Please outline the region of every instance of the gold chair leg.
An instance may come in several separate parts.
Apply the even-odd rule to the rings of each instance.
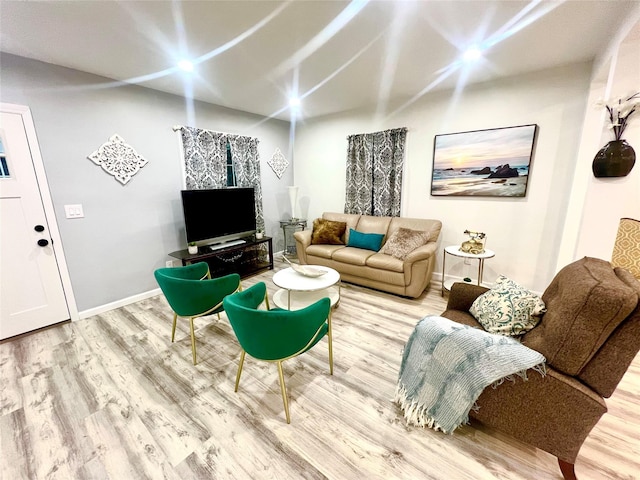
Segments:
[[[174,341],[176,328],[177,322],[177,313],[174,313],[172,331],[171,340],[172,344]]]
[[[221,317],[220,318],[220,314],[218,311],[217,316],[218,321],[220,321]]]
[[[288,403],[286,390],[282,366],[282,361],[277,362],[282,396],[285,410],[287,424],[290,424],[290,419]]]
[[[332,334],[332,327],[331,314],[331,310],[329,311],[328,320],[328,339],[329,359],[330,371],[330,375],[333,375],[333,357]]]
[[[192,350],[193,364],[196,365],[196,345],[194,329],[194,319],[190,317],[190,326],[191,338]]]
[[[236,378],[236,380],[234,392],[238,391],[240,379],[243,367],[243,365],[245,358],[245,353],[246,353],[243,349],[242,351]]]

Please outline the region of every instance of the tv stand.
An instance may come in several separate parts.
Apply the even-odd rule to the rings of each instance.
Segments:
[[[232,273],[237,273],[243,278],[268,269],[273,269],[273,255],[272,238],[266,237],[259,239],[249,237],[244,239],[211,246],[200,247],[197,254],[189,254],[187,249],[170,253],[169,256],[181,260],[183,266],[203,261],[207,262],[212,277],[218,277]]]
[[[246,241],[242,239],[237,239],[239,240],[233,240],[231,241],[218,244],[210,245],[208,246],[211,251],[219,250],[222,249],[237,245],[240,245],[246,243]]]

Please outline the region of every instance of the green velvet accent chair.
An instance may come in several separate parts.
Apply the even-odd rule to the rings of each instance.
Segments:
[[[236,380],[235,389],[237,393],[246,353],[259,360],[277,363],[281,390],[287,423],[290,423],[290,419],[287,395],[282,366],[283,361],[299,355],[309,350],[326,335],[328,339],[330,374],[333,375],[333,362],[330,298],[323,298],[305,308],[298,310],[269,309],[266,285],[261,282],[245,290],[226,297],[223,302],[225,311],[242,349]],[[259,308],[266,301],[267,310]]]
[[[193,365],[197,363],[194,327],[194,319],[205,315],[218,314],[224,310],[223,299],[227,296],[241,290],[240,278],[239,274],[231,274],[221,277],[211,279],[208,264],[204,262],[200,262],[186,266],[169,268],[161,268],[153,272],[156,280],[174,313],[171,341],[174,342],[177,321],[178,317],[189,318],[192,349]]]

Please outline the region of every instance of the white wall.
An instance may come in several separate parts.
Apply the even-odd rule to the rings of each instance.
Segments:
[[[345,191],[345,164],[348,135],[398,127],[408,127],[402,206],[402,216],[440,219],[443,223],[440,246],[459,244],[465,239],[463,232],[466,228],[487,233],[487,247],[496,251],[496,257],[485,262],[485,280],[492,281],[501,273],[537,291],[543,291],[555,273],[557,256],[574,172],[589,88],[590,64],[577,64],[465,88],[456,102],[451,91],[427,95],[391,118],[377,120],[373,112],[364,111],[332,116],[308,122],[298,128],[295,152],[295,181],[309,205],[306,215],[311,220],[321,215],[323,211],[343,211]],[[434,135],[481,129],[513,126],[536,123],[539,127],[526,198],[435,197],[430,195]],[[453,275],[465,276],[474,272],[474,267],[459,266],[451,271]],[[437,259],[436,272],[441,271],[442,252],[440,247]]]
[[[158,288],[153,276],[154,269],[164,266],[170,252],[186,248],[180,193],[182,181],[178,138],[171,126],[179,124],[251,136],[259,138],[265,221],[268,235],[277,236],[275,248],[282,248],[282,235],[278,221],[288,216],[288,201],[286,186],[292,184],[293,166],[289,167],[280,180],[266,163],[277,147],[286,155],[289,150],[289,123],[199,102],[192,107],[196,118],[188,118],[186,99],[137,86],[98,88],[109,79],[4,53],[0,56],[2,71],[1,102],[30,106],[32,112],[78,309],[82,311],[99,307]],[[86,158],[116,132],[150,162],[126,186],[122,185]],[[83,204],[85,218],[68,220],[64,214],[64,204]]]
[[[626,177],[612,178],[595,178],[591,172],[591,163],[598,150],[609,141],[614,139],[612,132],[607,129],[608,119],[602,109],[590,109],[585,119],[585,132],[583,136],[583,145],[590,147],[580,150],[580,164],[587,173],[580,176],[583,182],[575,187],[584,191],[584,202],[577,204],[572,212],[575,217],[581,219],[575,243],[571,242],[575,235],[564,242],[567,249],[567,255],[573,254],[574,258],[589,256],[610,260],[620,218],[625,217],[640,219],[640,112],[635,113],[622,136],[636,151],[636,165]],[[621,39],[616,39],[609,51],[611,52],[597,71],[592,82],[590,99],[618,97],[633,92],[640,92],[640,6],[636,10],[635,22]]]

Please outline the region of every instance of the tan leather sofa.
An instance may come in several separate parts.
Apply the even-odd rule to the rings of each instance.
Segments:
[[[341,280],[403,296],[415,298],[421,295],[430,282],[434,268],[437,242],[442,226],[441,222],[437,220],[396,217],[378,217],[363,215],[325,212],[322,217],[326,220],[346,222],[347,226],[342,245],[311,244],[312,229],[294,233],[299,261],[302,264],[323,265],[334,269],[341,273]],[[373,233],[384,234],[383,245],[395,231],[402,228],[429,232],[429,242],[414,250],[403,261],[387,254],[347,246],[350,228],[363,233]]]
[[[477,400],[478,410],[470,412],[470,416],[485,424],[556,456],[565,480],[576,479],[574,465],[581,445],[607,408],[604,398],[610,397],[640,348],[640,283],[626,270],[612,267],[611,263],[598,259],[586,257],[563,268],[556,276],[542,295],[548,309],[537,326],[521,337],[523,344],[543,354],[546,358],[547,374],[543,377],[535,373],[528,374],[528,382],[517,377],[515,382],[505,382],[496,388],[487,387]],[[451,290],[446,311],[441,315],[460,323],[482,328],[469,311],[474,300],[488,289],[479,286],[455,282]],[[615,464],[607,467],[615,470]]]

